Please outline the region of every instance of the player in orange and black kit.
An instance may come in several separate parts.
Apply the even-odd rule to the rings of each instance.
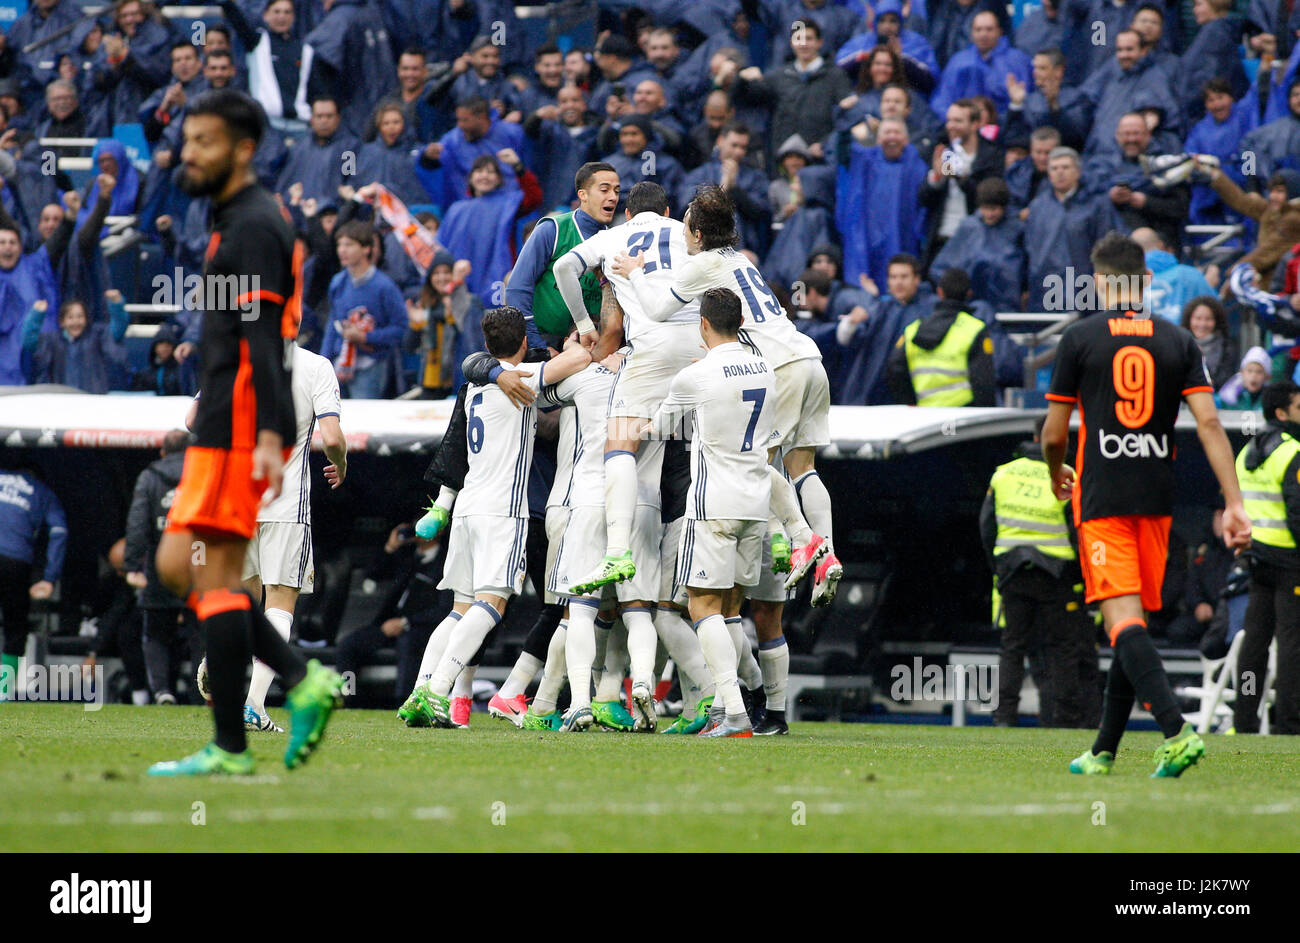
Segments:
[[[299,269],[301,260],[291,228],[271,195],[257,183],[250,165],[263,131],[263,113],[253,100],[234,90],[209,90],[188,106],[184,127],[182,188],[190,195],[212,197],[214,222],[203,270],[202,392],[195,421],[197,444],[187,450],[183,472],[157,553],[157,569],[162,580],[195,610],[207,639],[207,663],[216,732],[213,743],[185,759],[153,765],[150,775],[179,776],[253,772],[253,759],[246,747],[243,714],[245,673],[253,655],[279,673],[287,690],[292,727],[285,763],[292,769],[313,751],[339,698],[339,677],[314,661],[306,665],[266,619],[240,582],[247,542],[255,531],[260,504],[278,494],[283,464],[294,441],[295,429],[289,367],[300,315]]]
[[[1128,237],[1112,232],[1096,243],[1091,256],[1100,310],[1065,330],[1057,352],[1042,443],[1058,498],[1073,497],[1087,602],[1099,602],[1115,655],[1107,682],[1100,731],[1092,749],[1070,763],[1072,773],[1108,774],[1136,697],[1154,716],[1167,739],[1157,753],[1156,776],[1177,776],[1204,753],[1204,743],[1182,717],[1157,652],[1147,632],[1145,612],[1159,609],[1171,521],[1175,422],[1184,399],[1197,422],[1198,436],[1225,497],[1224,536],[1228,546],[1245,547],[1251,530],[1236,477],[1233,453],[1220,423],[1203,357],[1189,331],[1141,312],[1143,278],[1147,275],[1143,249]],[[1077,472],[1064,463],[1071,411],[1081,408]]]

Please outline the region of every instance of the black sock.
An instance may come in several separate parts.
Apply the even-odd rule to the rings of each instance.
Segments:
[[[563,607],[556,605],[544,605],[538,615],[524,642],[523,651],[532,655],[540,661],[545,662],[550,641],[563,615]]]
[[[1176,735],[1181,729],[1184,721],[1158,653],[1144,625],[1127,628],[1115,640],[1115,657],[1122,665],[1142,706],[1152,713],[1166,738]]]
[[[227,590],[213,590],[199,596],[195,605],[207,642],[207,659],[215,728],[214,742],[218,747],[233,753],[243,752],[247,746],[243,720],[243,709],[247,684],[247,671],[251,656],[252,623],[248,596],[244,593],[233,593]]]
[[[252,653],[274,671],[280,677],[283,690],[288,691],[302,680],[306,672],[306,662],[267,620],[264,613],[249,596],[253,604],[250,611],[252,626]]]
[[[1095,755],[1105,752],[1115,754],[1131,713],[1134,700],[1134,690],[1117,655],[1112,662],[1104,695],[1101,724],[1091,752]]]

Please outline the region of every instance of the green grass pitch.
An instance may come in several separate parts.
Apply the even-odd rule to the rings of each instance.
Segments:
[[[260,768],[252,779],[154,780],[143,775],[151,761],[177,758],[208,742],[211,718],[203,709],[107,707],[94,713],[69,704],[0,704],[0,847],[13,851],[220,851],[370,850],[487,851],[870,850],[1291,851],[1300,846],[1300,738],[1208,737],[1208,755],[1179,780],[1150,780],[1156,733],[1129,733],[1111,778],[1072,777],[1066,763],[1092,741],[1089,732],[860,724],[797,724],[788,738],[711,741],[666,736],[526,733],[476,712],[470,731],[408,730],[389,712],[351,711],[337,714],[321,749],[304,769],[289,774],[281,763],[285,735],[249,734]]]

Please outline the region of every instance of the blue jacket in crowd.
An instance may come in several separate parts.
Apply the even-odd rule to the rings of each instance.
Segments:
[[[29,472],[0,470],[0,556],[24,563],[34,563],[36,545],[43,527],[49,530],[42,579],[52,583],[58,581],[62,571],[67,541],[66,519],[60,501],[49,488]]]

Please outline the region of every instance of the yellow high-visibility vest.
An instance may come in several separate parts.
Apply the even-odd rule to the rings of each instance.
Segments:
[[[997,535],[994,551],[995,558],[1017,547],[1032,547],[1046,556],[1066,560],[1076,559],[1076,553],[1070,541],[1065,512],[1066,501],[1054,497],[1048,465],[1044,461],[1023,457],[998,467],[991,480],[997,524]]]
[[[1284,432],[1281,443],[1255,470],[1247,470],[1245,460],[1249,445],[1243,449],[1236,459],[1236,468],[1246,513],[1252,524],[1251,541],[1278,548],[1293,549],[1297,546],[1286,520],[1286,510],[1282,490],[1283,477],[1288,466],[1300,450],[1300,443]]]
[[[915,345],[914,338],[921,325],[921,320],[912,322],[904,331],[903,337],[908,367],[918,406],[933,407],[963,407],[973,400],[968,368],[970,348],[979,334],[985,327],[984,322],[965,312],[960,312],[940,344],[930,351]]]

